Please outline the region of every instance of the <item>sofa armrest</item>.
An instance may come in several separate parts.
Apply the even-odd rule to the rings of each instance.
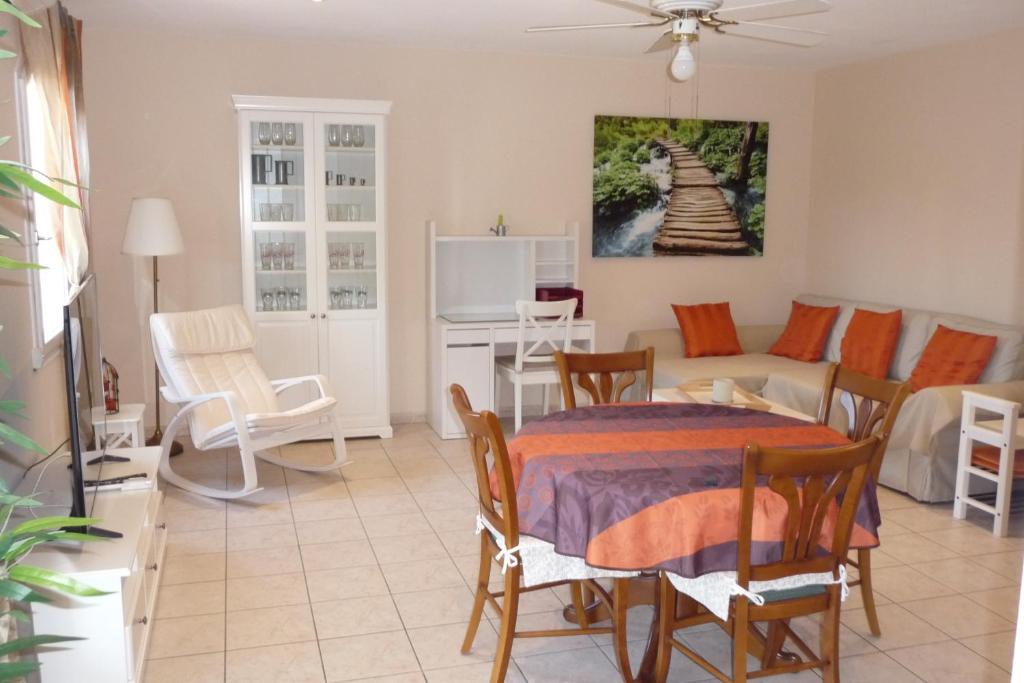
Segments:
[[[962,411],[962,391],[967,390],[984,395],[997,397],[1024,403],[1024,380],[1010,382],[968,385],[956,385],[929,387],[912,394],[904,405],[893,431],[889,447],[909,447],[921,453],[932,452],[932,444],[940,432],[952,428],[958,432]]]
[[[749,354],[760,353],[766,353],[777,340],[785,328],[785,325],[738,325],[737,330],[737,336],[744,352]]]
[[[629,333],[624,350],[629,351],[640,350],[650,346],[655,348],[655,358],[680,357],[684,355],[685,343],[678,327],[634,331]],[[736,329],[740,344],[745,353],[766,353],[782,333],[785,325],[739,325]]]

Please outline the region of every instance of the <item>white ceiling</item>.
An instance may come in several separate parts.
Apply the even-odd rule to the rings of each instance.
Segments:
[[[593,0],[325,0],[320,3],[306,0],[63,0],[72,13],[86,22],[86,28],[115,27],[166,29],[201,34],[273,35],[292,38],[478,50],[660,59],[665,56],[643,56],[643,52],[658,36],[658,28],[620,29],[527,35],[522,29],[532,25],[643,20],[643,16]],[[878,57],[1024,26],[1024,0],[833,0],[834,8],[826,13],[772,21],[831,33],[824,44],[811,48],[790,47],[738,37],[725,37],[703,32],[700,58],[709,62],[817,68]],[[725,0],[726,7],[760,3],[767,0]]]

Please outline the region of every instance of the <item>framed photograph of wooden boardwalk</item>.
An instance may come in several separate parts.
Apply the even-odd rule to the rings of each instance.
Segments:
[[[765,122],[596,116],[594,126],[593,199],[593,257],[680,256],[758,256],[764,253],[764,233],[769,125]]]

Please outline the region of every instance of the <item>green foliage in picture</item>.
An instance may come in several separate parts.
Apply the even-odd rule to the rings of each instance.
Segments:
[[[660,196],[660,191],[654,178],[648,174],[640,172],[636,165],[620,161],[615,161],[595,173],[594,182],[594,205],[601,216],[610,217],[623,216],[638,208],[650,208],[656,204]]]

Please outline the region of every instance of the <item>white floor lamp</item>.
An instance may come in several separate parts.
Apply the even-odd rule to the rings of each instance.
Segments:
[[[122,246],[122,253],[130,255],[151,256],[153,265],[153,313],[159,312],[158,295],[158,257],[183,253],[184,249],[181,234],[171,201],[164,198],[133,198]],[[156,424],[154,432],[146,441],[146,445],[151,446],[160,445],[163,435],[160,416],[160,396],[159,392],[160,380],[159,370],[155,365],[155,404]],[[171,455],[177,455],[183,451],[182,445],[175,440],[171,449]]]

